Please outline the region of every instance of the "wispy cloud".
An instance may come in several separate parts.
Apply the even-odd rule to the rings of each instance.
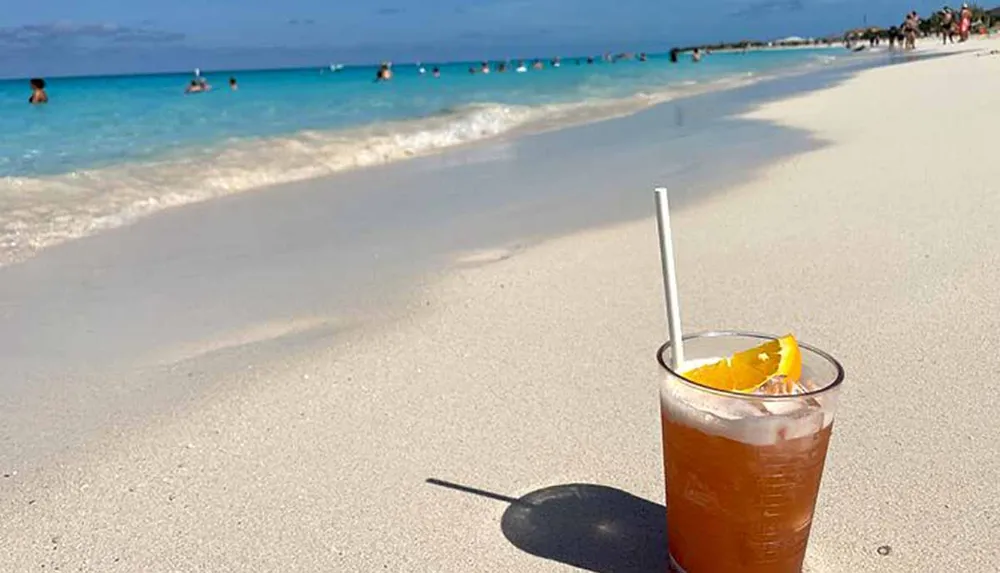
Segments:
[[[68,21],[59,21],[54,23],[38,24],[30,24],[0,28],[0,44],[21,47],[36,47],[54,44],[62,45],[83,43],[96,45],[117,44],[153,44],[179,42],[185,38],[185,34],[146,27],[134,27],[121,25],[114,23],[79,23]]]
[[[294,26],[311,26],[316,24],[318,22],[312,18],[308,18],[306,19],[292,19],[288,20],[288,24]]]
[[[803,0],[759,0],[740,7],[731,14],[732,16],[753,18],[766,16],[772,14],[780,13],[797,12],[803,10],[805,7]]]
[[[401,14],[405,12],[405,8],[395,7],[384,7],[376,10],[376,14],[383,16],[391,16]]]

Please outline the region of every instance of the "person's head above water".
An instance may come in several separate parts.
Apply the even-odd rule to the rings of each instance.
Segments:
[[[30,104],[48,103],[48,97],[45,91],[46,83],[44,79],[40,78],[31,78],[29,81],[32,93],[28,100]]]

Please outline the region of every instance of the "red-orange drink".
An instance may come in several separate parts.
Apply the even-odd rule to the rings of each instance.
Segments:
[[[725,392],[701,386],[668,369],[661,390],[662,420],[669,552],[674,569],[688,573],[801,573],[832,426],[843,370],[831,356],[802,344],[804,394],[792,396],[770,396]],[[685,340],[685,353],[690,362],[702,363],[745,350],[774,338],[760,335],[725,333],[693,336]],[[661,364],[669,364],[670,346],[660,351]]]

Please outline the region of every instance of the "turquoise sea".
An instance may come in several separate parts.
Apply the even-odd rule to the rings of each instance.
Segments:
[[[481,63],[395,64],[393,82],[374,83],[376,67],[317,68],[268,71],[202,71],[214,89],[204,94],[183,94],[194,73],[47,79],[50,104],[30,107],[27,80],[0,80],[0,211],[0,265],[25,258],[37,249],[129,222],[160,209],[278,183],[316,177],[351,168],[375,165],[518,131],[546,129],[630,113],[676,97],[729,86],[852,57],[840,49],[713,53],[697,64],[684,55],[676,65],[664,54],[651,55],[648,61],[588,62],[586,58],[564,58],[558,68],[545,61],[545,69],[503,73],[469,74]],[[228,78],[236,77],[240,90],[229,90]],[[439,66],[440,79],[430,72]]]

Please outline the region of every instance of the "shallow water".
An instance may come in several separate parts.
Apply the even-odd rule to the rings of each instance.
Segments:
[[[0,81],[0,133],[18,135],[0,138],[0,264],[23,260],[41,248],[122,225],[162,209],[274,184],[311,178],[349,169],[381,164],[520,130],[536,130],[627,114],[679,96],[735,85],[783,71],[827,64],[852,57],[837,50],[786,50],[743,54],[714,54],[696,66],[686,58],[672,66],[665,55],[652,56],[649,62],[588,63],[564,60],[561,67],[523,73],[468,74],[469,63],[441,66],[442,78],[420,73],[414,64],[395,66],[396,77],[391,84],[374,84],[374,68],[346,68],[336,74],[328,69],[238,72],[239,92],[227,89],[228,72],[204,74],[214,87],[211,92],[186,96],[182,93],[190,74],[50,79],[48,89],[52,102],[46,106],[27,106],[26,81]]]

